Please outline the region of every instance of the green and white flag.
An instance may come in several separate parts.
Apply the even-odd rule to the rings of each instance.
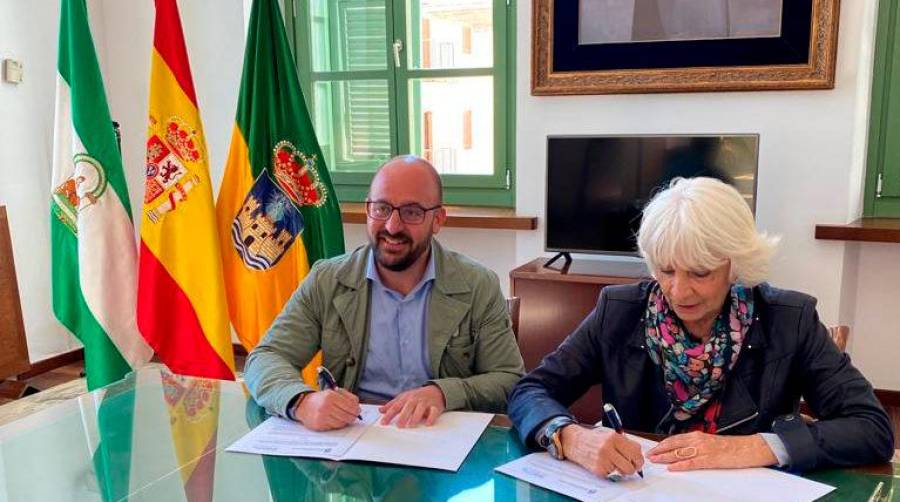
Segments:
[[[136,321],[137,249],[126,182],[88,21],[85,0],[62,0],[59,44],[51,212],[53,309],[57,317],[84,345],[88,389],[94,389],[118,380],[150,359],[152,351],[138,331]]]

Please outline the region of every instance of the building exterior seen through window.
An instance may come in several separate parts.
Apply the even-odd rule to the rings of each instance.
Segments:
[[[410,152],[430,160],[443,176],[449,203],[512,205],[511,163],[514,129],[511,125],[512,53],[509,21],[513,10],[504,0],[296,0],[291,19],[301,80],[322,149],[342,200],[359,200],[375,169],[393,155]]]

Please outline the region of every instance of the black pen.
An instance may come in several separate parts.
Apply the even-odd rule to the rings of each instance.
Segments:
[[[624,434],[624,430],[622,422],[620,417],[617,411],[611,403],[607,403],[603,405],[603,410],[610,424],[617,434]],[[641,478],[645,478],[644,477],[642,470],[638,470],[637,472]]]
[[[330,371],[326,367],[322,366],[318,366],[317,371],[317,378],[319,386],[321,390],[336,390],[338,386],[334,377]],[[361,414],[357,416],[360,421],[363,420]]]

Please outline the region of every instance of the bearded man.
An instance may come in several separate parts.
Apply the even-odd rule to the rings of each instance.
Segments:
[[[345,255],[317,262],[246,361],[245,380],[254,399],[270,413],[295,420],[314,430],[335,430],[355,422],[360,412],[359,401],[381,403],[382,423],[406,427],[433,424],[445,410],[467,410],[504,413],[509,392],[525,370],[511,327],[511,323],[496,274],[460,254],[443,248],[434,237],[446,221],[440,176],[430,162],[415,156],[396,157],[382,165],[372,180],[366,202],[368,243]],[[324,366],[334,375],[338,388],[317,391],[303,382],[299,373],[321,349]]]

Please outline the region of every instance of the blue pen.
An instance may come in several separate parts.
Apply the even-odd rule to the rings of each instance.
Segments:
[[[604,403],[603,410],[612,428],[619,434],[624,434],[624,428],[620,417],[614,406],[610,403]],[[641,478],[645,478],[641,469],[637,471]]]
[[[324,366],[319,366],[317,369],[317,378],[319,386],[321,390],[334,390],[338,388],[338,386],[334,377],[330,371]],[[357,416],[360,421],[363,421],[361,414]]]

